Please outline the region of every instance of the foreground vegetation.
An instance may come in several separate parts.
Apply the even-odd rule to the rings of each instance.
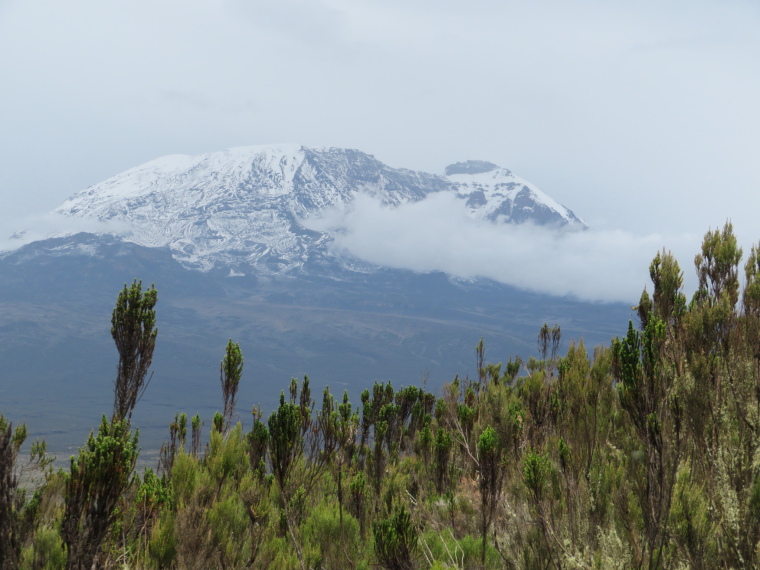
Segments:
[[[560,327],[543,326],[538,336],[536,358],[489,364],[482,341],[477,345],[478,378],[453,379],[438,395],[419,387],[394,388],[390,383],[376,383],[356,404],[328,392],[313,396],[308,379],[293,381],[268,419],[255,407],[249,432],[235,422],[237,386],[242,377],[243,355],[231,340],[220,366],[221,404],[204,447],[201,419],[176,415],[157,469],[134,474],[139,439],[130,417],[144,385],[155,342],[155,291],[134,283],[120,292],[111,327],[120,357],[113,409],[65,471],[52,471],[40,442],[32,446],[32,460],[46,475],[36,492],[25,494],[19,486],[17,456],[27,432],[0,418],[0,565],[4,568],[437,568],[753,568],[760,563],[760,248],[752,247],[746,263],[744,288],[740,295],[739,266],[742,255],[729,223],[721,230],[708,232],[695,262],[700,287],[690,301],[682,293],[682,270],[669,252],[658,253],[650,267],[653,293],[644,292],[626,335],[590,353],[582,341],[570,344],[562,357]]]

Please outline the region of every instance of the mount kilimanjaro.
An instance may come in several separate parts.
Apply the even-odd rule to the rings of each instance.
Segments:
[[[55,211],[77,227],[99,226],[98,232],[64,232],[0,253],[0,414],[27,421],[33,437],[46,437],[52,450],[68,453],[110,409],[117,357],[110,335],[110,316],[119,288],[137,278],[158,288],[158,340],[153,362],[154,379],[134,415],[144,449],[157,449],[175,412],[199,413],[208,421],[220,404],[218,365],[228,338],[240,343],[246,360],[238,401],[242,419],[253,404],[270,410],[290,378],[309,374],[315,388],[328,384],[335,394],[347,389],[354,397],[374,381],[392,380],[395,386],[427,382],[433,391],[457,375],[476,375],[474,346],[483,336],[489,362],[535,354],[535,337],[542,324],[560,323],[565,341],[584,339],[589,348],[624,330],[631,309],[624,305],[599,305],[523,291],[488,280],[459,280],[441,273],[424,274],[378,266],[353,258],[333,247],[332,235],[309,229],[308,219],[330,209],[350,210],[357,197],[365,194],[393,209],[446,192],[465,214],[484,224],[527,224],[581,232],[587,225],[572,212],[508,170],[487,162],[469,161],[450,165],[442,176],[389,167],[361,151],[284,145],[238,148],[195,156],[168,156],[138,166],[72,196]]]
[[[184,267],[205,271],[224,267],[234,274],[268,275],[298,272],[317,273],[319,265],[333,258],[328,234],[308,230],[301,221],[330,208],[348,208],[357,194],[365,194],[390,207],[422,200],[434,193],[449,192],[461,199],[462,208],[473,218],[492,223],[532,223],[540,225],[585,228],[585,223],[536,187],[512,174],[509,170],[484,161],[468,161],[448,166],[444,176],[393,168],[360,151],[334,148],[314,149],[292,145],[235,148],[196,156],[176,155],[163,157],[126,171],[69,198],[55,210],[61,215],[117,223],[130,229],[126,240],[147,247],[167,247]]]

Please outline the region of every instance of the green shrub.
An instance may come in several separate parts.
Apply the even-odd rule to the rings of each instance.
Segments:
[[[25,570],[58,570],[66,567],[67,557],[61,536],[57,530],[48,526],[44,526],[37,529],[32,541],[32,544],[23,550],[21,560],[21,568]]]
[[[388,570],[412,570],[416,568],[419,550],[418,537],[418,532],[411,520],[411,517],[403,505],[396,509],[395,513],[389,518],[373,524],[373,531],[375,542],[374,546],[375,554],[380,565]]]
[[[340,527],[339,513],[335,504],[329,501],[324,501],[315,506],[305,521],[303,527],[303,535],[307,557],[307,564],[310,568],[323,569],[341,568],[349,564],[349,560],[355,561],[360,558],[363,550],[358,520],[348,514],[344,514],[343,521],[343,528]]]
[[[175,515],[173,509],[166,509],[161,514],[157,523],[153,526],[150,538],[147,547],[149,559],[157,568],[166,568],[175,563],[177,554],[177,540],[175,534]]]

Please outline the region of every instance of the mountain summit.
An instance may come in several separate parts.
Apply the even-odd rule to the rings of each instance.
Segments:
[[[236,148],[194,156],[170,155],[149,162],[108,179],[72,196],[55,210],[61,215],[121,223],[132,229],[126,240],[148,247],[168,247],[176,259],[188,268],[209,270],[215,267],[227,269],[232,273],[278,274],[307,269],[310,262],[333,258],[328,249],[331,236],[305,228],[299,221],[330,207],[345,207],[361,192],[391,206],[418,201],[435,192],[455,192],[471,217],[493,223],[532,223],[540,225],[586,228],[585,223],[536,187],[491,162],[469,161],[450,165],[442,175],[393,168],[358,150],[331,148],[309,148],[298,145],[273,145]]]
[[[486,161],[472,160],[468,160],[468,161],[456,163],[450,165],[446,167],[445,172],[447,176],[455,174],[479,174],[493,171],[499,168],[497,165]]]

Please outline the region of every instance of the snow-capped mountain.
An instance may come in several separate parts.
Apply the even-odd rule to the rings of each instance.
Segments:
[[[529,222],[541,225],[569,225],[587,229],[587,225],[570,210],[557,202],[545,193],[530,183],[516,176],[509,170],[489,162],[472,160],[450,165],[445,170],[447,180],[451,182],[461,197],[465,199],[469,212],[472,217],[498,222],[520,223]]]
[[[226,268],[233,273],[282,273],[305,268],[309,263],[333,258],[329,251],[330,235],[305,228],[299,221],[330,207],[346,207],[359,192],[367,194],[389,206],[418,201],[435,192],[454,192],[470,215],[487,223],[524,223],[585,228],[585,223],[536,187],[491,163],[473,160],[448,166],[444,176],[393,168],[360,151],[334,148],[314,149],[296,145],[272,145],[235,148],[196,156],[174,155],[159,158],[115,176],[72,196],[55,210],[62,215],[118,223],[131,229],[126,240],[148,247],[167,247],[184,266],[196,269]]]

